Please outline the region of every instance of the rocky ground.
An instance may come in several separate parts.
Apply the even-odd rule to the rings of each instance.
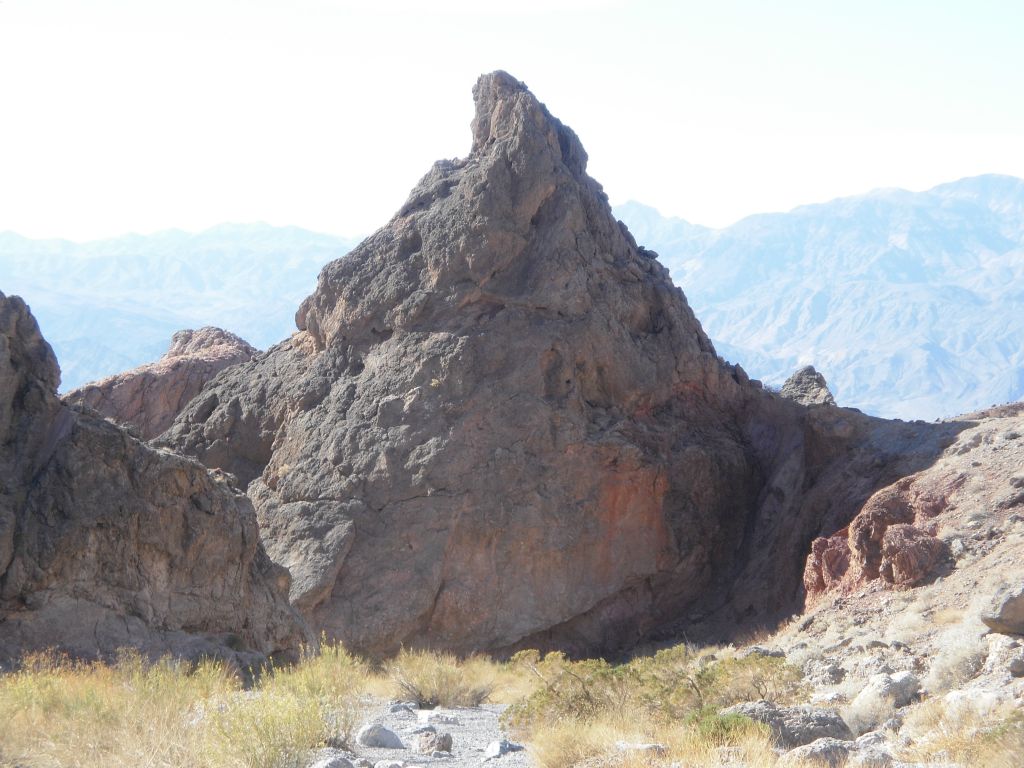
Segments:
[[[505,705],[483,705],[479,707],[423,710],[408,702],[391,702],[374,708],[357,735],[352,750],[322,750],[312,768],[411,768],[418,766],[447,766],[451,768],[467,768],[485,765],[503,768],[525,768],[530,765],[527,751],[523,746],[509,741],[498,722]]]
[[[1024,583],[1024,406],[1017,403],[958,418],[969,425],[931,467],[896,485],[897,495],[880,491],[890,510],[900,508],[894,497],[912,509],[908,522],[895,525],[917,526],[941,544],[942,558],[901,586],[883,573],[867,578],[862,567],[853,579],[846,573],[821,594],[811,596],[809,609],[762,642],[802,668],[812,688],[808,703],[837,710],[852,732],[837,751],[868,744],[876,762],[858,756],[853,765],[888,765],[893,756],[918,754],[948,735],[950,725],[980,731],[1005,718],[1024,713],[1024,599],[1017,598]],[[875,531],[877,541],[885,540],[885,524]]]

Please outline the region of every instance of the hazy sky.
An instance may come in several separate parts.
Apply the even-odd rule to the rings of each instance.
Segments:
[[[590,171],[616,202],[634,198],[697,223],[723,226],[745,215],[890,186],[918,189],[988,171],[1024,176],[1024,2],[971,0],[633,2],[566,0],[355,2],[312,0],[0,0],[0,230],[77,239],[170,228],[198,229],[225,221],[267,221],[340,234],[365,234],[385,222],[436,158],[465,155],[470,147],[471,87],[479,73],[501,68],[524,80],[554,113],[578,132],[591,157]]]

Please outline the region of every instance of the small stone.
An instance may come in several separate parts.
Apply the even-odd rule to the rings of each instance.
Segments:
[[[436,752],[446,752],[450,753],[452,750],[453,739],[450,733],[434,733],[427,732],[419,734],[417,749],[420,753],[429,754]]]
[[[396,714],[413,714],[413,708],[408,705],[409,704],[399,702],[391,705],[389,709],[389,713]]]
[[[374,768],[373,763],[369,760],[365,758],[357,758],[353,763],[353,768]]]
[[[401,761],[387,759],[378,761],[373,764],[373,768],[406,768],[405,763]]]
[[[506,740],[497,740],[489,743],[485,749],[484,754],[486,758],[497,758],[509,753],[523,750],[521,745],[510,742]]]
[[[332,757],[325,757],[311,764],[310,768],[355,768],[355,765],[345,757],[337,756]]]
[[[388,749],[406,749],[399,736],[389,729],[380,724],[375,723],[366,725],[358,731],[356,738],[356,742],[366,747]]]
[[[623,741],[616,741],[615,744],[617,750],[621,752],[640,753],[661,756],[665,754],[667,750],[664,745],[653,743],[635,743]]]
[[[460,725],[460,721],[458,717],[452,713],[439,710],[420,710],[416,713],[421,723],[430,724],[453,725]]]
[[[1009,668],[1010,674],[1014,677],[1024,677],[1024,657],[1014,657],[1009,663]]]

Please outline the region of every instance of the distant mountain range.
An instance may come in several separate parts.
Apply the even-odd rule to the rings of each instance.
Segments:
[[[945,184],[921,193],[887,189],[779,213],[754,215],[717,231],[663,216],[640,203],[628,203],[615,209],[639,242],[658,252],[723,357],[741,364],[751,375],[777,385],[799,366],[812,363],[824,374],[839,402],[878,415],[908,419],[947,416],[1024,397],[1024,180],[989,174]]]
[[[770,384],[779,384],[798,366],[811,362],[824,373],[839,402],[874,414],[908,419],[947,416],[1024,396],[1024,180],[994,175],[965,179],[919,193],[889,189],[778,213],[751,216],[725,229],[710,229],[659,215],[655,209],[631,201],[614,209],[640,243],[658,252],[723,356]],[[160,357],[175,330],[206,325],[223,326],[263,349],[292,333],[297,304],[313,290],[320,267],[350,250],[357,242],[287,226],[224,225],[196,234],[174,231],[78,244],[62,240],[30,240],[11,233],[0,234],[0,291],[25,297],[59,357],[64,390]]]
[[[79,244],[63,240],[30,240],[11,233],[0,233],[0,292],[21,295],[30,305],[60,361],[63,391],[158,358],[168,347],[173,331],[213,324],[233,331],[261,349],[286,338],[295,329],[294,314],[299,304],[315,287],[317,274],[324,264],[345,254],[356,242],[291,227],[274,227],[263,224],[226,224],[195,234],[172,230],[147,236],[133,235]]]

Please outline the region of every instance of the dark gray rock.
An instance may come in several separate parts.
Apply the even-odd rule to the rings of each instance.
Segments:
[[[852,740],[854,735],[840,716],[833,710],[807,706],[781,707],[773,702],[761,701],[738,704],[723,710],[721,714],[737,714],[745,716],[768,726],[776,743],[781,747],[788,749],[808,744],[821,738]]]
[[[291,598],[317,629],[355,649],[377,655],[419,645],[465,652],[527,646],[589,652],[629,648],[644,636],[669,631],[693,608],[732,631],[739,616],[750,621],[791,613],[798,598],[805,543],[858,506],[882,480],[938,450],[945,425],[894,426],[840,409],[808,408],[767,394],[719,357],[665,268],[614,219],[601,186],[586,174],[587,157],[577,137],[515,79],[499,71],[479,78],[469,157],[435,164],[393,219],[345,257],[324,266],[315,291],[298,309],[297,333],[265,354],[224,371],[187,406],[159,442],[233,473],[248,487],[270,556],[292,573]]]
[[[62,404],[55,393],[60,379],[57,362],[23,301],[0,294],[0,664],[29,651],[56,646],[76,656],[94,657],[110,654],[122,647],[135,647],[150,655],[219,656],[247,665],[276,652],[295,653],[303,640],[312,639],[298,615],[287,605],[288,573],[270,561],[260,544],[255,514],[248,499],[222,473],[209,471],[193,460],[151,448],[105,420]]]
[[[810,365],[802,368],[793,373],[782,386],[779,394],[784,397],[809,406],[822,405],[835,406],[836,402],[826,383],[825,377]]]
[[[794,768],[803,768],[807,766],[819,766],[823,768],[841,768],[846,765],[851,752],[852,742],[830,738],[820,738],[810,743],[793,749],[786,753],[779,761],[779,766],[794,766]]]

